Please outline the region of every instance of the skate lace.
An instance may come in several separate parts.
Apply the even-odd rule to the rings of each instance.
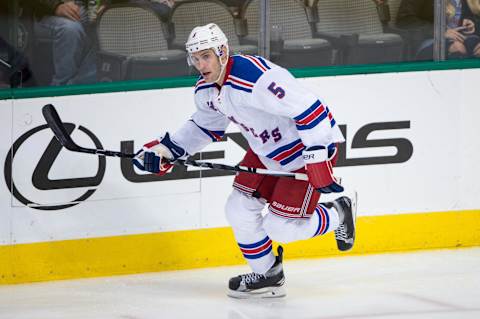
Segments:
[[[335,237],[337,240],[341,240],[346,241],[348,238],[348,236],[346,228],[344,224],[342,224],[333,232],[335,233]]]
[[[265,278],[265,276],[260,274],[254,273],[249,273],[247,274],[241,275],[241,279],[242,283],[247,284],[251,283],[255,283],[259,281],[260,279]]]

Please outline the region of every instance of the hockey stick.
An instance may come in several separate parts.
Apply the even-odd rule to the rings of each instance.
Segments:
[[[75,143],[66,130],[55,108],[52,104],[47,104],[42,109],[43,115],[47,123],[62,146],[71,151],[76,152],[85,153],[124,158],[133,158],[135,154],[121,152],[101,149],[95,149],[82,147]],[[299,180],[308,180],[307,175],[302,173],[293,173],[241,166],[237,165],[233,166],[222,164],[207,162],[198,162],[194,160],[188,159],[186,160],[176,160],[173,164],[178,165],[198,167],[221,170],[259,174],[281,177],[287,177]]]

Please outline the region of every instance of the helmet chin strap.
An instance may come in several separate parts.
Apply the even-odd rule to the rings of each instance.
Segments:
[[[219,84],[221,84],[222,83],[218,83],[224,74],[225,69],[228,62],[229,56],[229,49],[227,45],[226,47],[226,57],[227,57],[224,63],[222,63],[222,59],[221,61],[222,56],[218,56],[218,57],[221,67],[219,75],[215,81],[213,82]]]

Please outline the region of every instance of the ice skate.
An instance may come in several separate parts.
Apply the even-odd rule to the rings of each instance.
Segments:
[[[282,297],[287,294],[283,285],[285,281],[282,264],[283,254],[283,249],[280,245],[278,248],[278,255],[274,264],[264,275],[255,273],[254,272],[240,275],[229,280],[229,289],[227,295],[231,297],[244,299],[251,298],[273,298]]]
[[[332,204],[338,212],[341,222],[338,228],[334,231],[338,249],[342,251],[347,251],[353,248],[355,237],[355,230],[357,203],[357,196],[356,191],[352,197],[343,196],[339,198],[332,202]]]

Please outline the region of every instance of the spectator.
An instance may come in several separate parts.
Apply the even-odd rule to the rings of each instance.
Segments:
[[[475,24],[475,35],[479,36],[480,38],[480,0],[467,0],[469,7],[472,12],[473,16],[473,20]],[[480,58],[480,44],[478,44],[474,47],[473,52],[474,56],[478,58],[479,56]]]
[[[35,18],[34,28],[36,37],[48,40],[52,42],[52,48],[54,73],[50,84],[54,86],[60,85],[94,83],[96,80],[96,67],[95,54],[92,41],[89,35],[89,22],[88,5],[86,0],[68,0],[64,1],[56,0],[36,0],[32,1],[25,1],[24,5],[32,5]]]
[[[447,23],[447,29],[445,36],[447,40],[446,47],[446,53],[451,58],[459,58],[471,56],[479,56],[480,47],[478,45],[478,27],[475,26],[473,12],[470,7],[473,6],[478,9],[478,0],[449,0],[446,7]],[[434,0],[402,0],[397,16],[396,25],[400,28],[415,30],[414,42],[418,43],[420,38],[421,43],[418,47],[415,58],[417,60],[431,60],[433,57],[433,52]]]
[[[475,23],[476,18],[471,8],[478,9],[479,5],[479,0],[450,0],[447,4],[446,10],[447,24],[447,30],[445,34],[447,40],[448,54],[450,58],[480,57],[480,39],[478,27]]]

